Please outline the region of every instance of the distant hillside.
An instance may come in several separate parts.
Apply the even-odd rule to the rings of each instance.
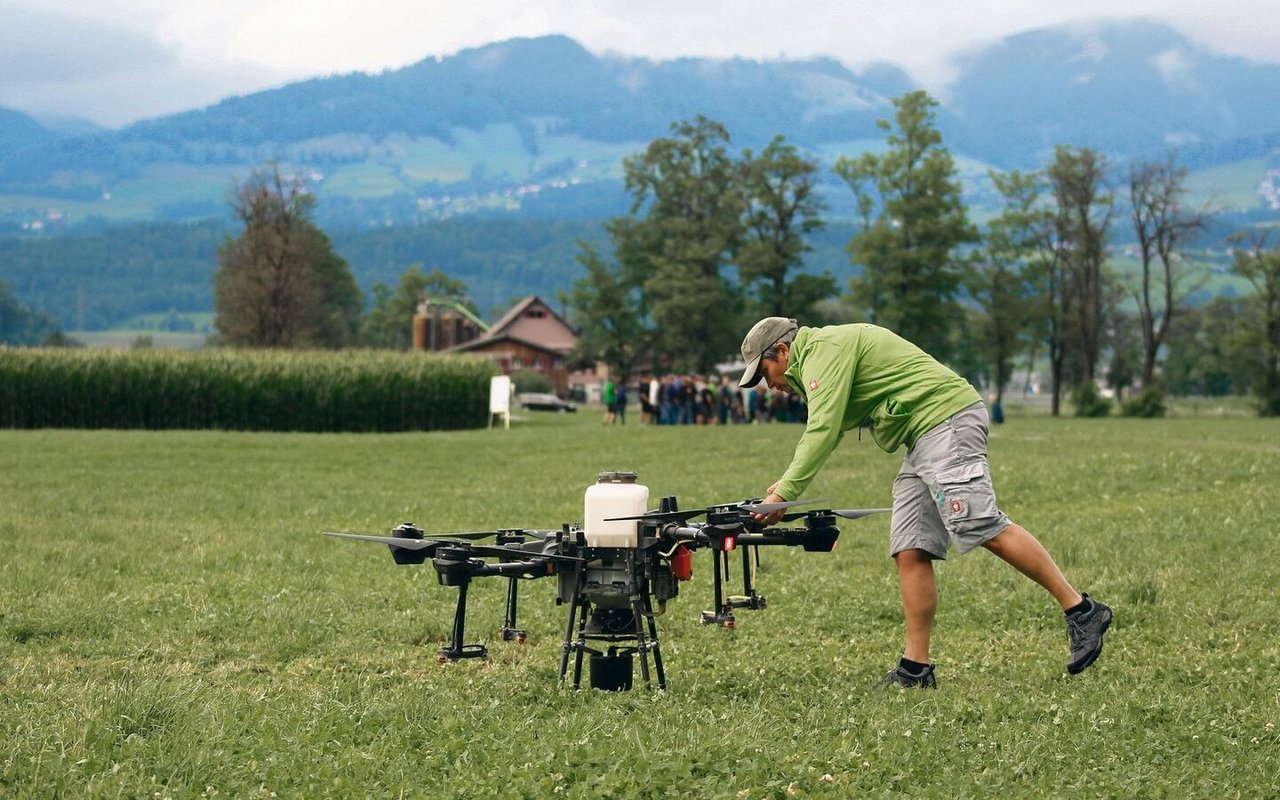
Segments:
[[[956,149],[1006,167],[1035,165],[1057,144],[1087,145],[1122,158],[1157,153],[1169,147],[1205,153],[1228,142],[1247,142],[1262,134],[1280,133],[1280,67],[1207,54],[1164,25],[1133,21],[1085,24],[1033,31],[1009,37],[963,61],[959,79],[949,91],[947,109],[958,121],[952,142]],[[1237,158],[1268,154],[1268,149],[1235,147]]]
[[[617,208],[621,160],[668,130],[670,123],[702,113],[726,124],[738,147],[759,147],[779,132],[828,165],[841,154],[856,154],[884,139],[874,120],[892,115],[891,99],[915,87],[900,68],[885,63],[855,73],[832,58],[757,61],[690,58],[665,61],[591,53],[566,36],[498,42],[374,75],[358,73],[308,80],[111,131],[54,130],[16,112],[0,113],[0,233],[86,220],[190,220],[220,215],[231,179],[275,158],[307,174],[321,202],[321,217],[336,225],[384,225],[498,211],[601,219]],[[954,85],[929,89],[944,101],[937,120],[950,149],[980,167],[1029,169],[1041,166],[1057,143],[1097,147],[1118,160],[1179,148],[1193,167],[1273,159],[1280,132],[1280,68],[1206,53],[1166,27],[1144,22],[1111,22],[1032,31],[1010,37],[964,59]]]
[[[377,75],[351,74],[308,80],[111,131],[68,119],[43,120],[0,108],[0,276],[23,302],[55,314],[64,326],[108,327],[138,313],[208,312],[215,253],[230,221],[226,199],[234,181],[274,159],[305,180],[318,199],[317,217],[366,290],[374,281],[393,282],[410,263],[442,268],[467,282],[481,308],[488,310],[527,292],[552,297],[579,276],[576,239],[602,240],[600,220],[627,212],[622,163],[677,121],[703,114],[726,124],[736,148],[759,148],[779,132],[820,163],[830,226],[809,266],[844,274],[852,196],[828,169],[838,158],[885,146],[875,120],[892,116],[892,99],[915,88],[900,67],[881,63],[855,73],[833,58],[764,60],[687,58],[665,61],[592,53],[563,35],[497,42]],[[942,102],[937,122],[958,167],[973,217],[981,220],[995,204],[987,170],[1043,167],[1056,144],[1095,147],[1121,170],[1127,157],[1162,157],[1173,146],[1191,173],[1192,201],[1221,208],[1205,246],[1220,247],[1224,235],[1239,226],[1280,219],[1280,68],[1206,53],[1165,27],[1143,22],[1110,22],[1031,31],[1008,38],[965,58],[955,84],[932,91]]]

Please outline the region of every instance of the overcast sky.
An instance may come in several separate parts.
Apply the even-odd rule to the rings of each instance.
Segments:
[[[228,96],[269,88],[297,79],[354,71],[377,72],[510,37],[566,33],[597,54],[610,51],[659,59],[687,56],[770,58],[830,55],[854,69],[878,59],[896,63],[933,92],[943,92],[956,57],[1012,33],[1050,25],[1116,18],[1146,18],[1165,22],[1196,43],[1214,52],[1280,64],[1280,0],[743,0],[0,0],[0,106],[41,114],[83,117],[110,126],[208,105]]]

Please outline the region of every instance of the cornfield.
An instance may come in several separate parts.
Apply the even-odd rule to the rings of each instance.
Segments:
[[[487,422],[489,379],[496,371],[491,363],[473,357],[364,351],[302,352],[217,350],[212,351],[19,349],[0,347],[0,427],[20,428],[209,429],[279,431],[393,431],[479,428]]]

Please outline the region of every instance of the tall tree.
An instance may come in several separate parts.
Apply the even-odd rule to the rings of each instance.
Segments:
[[[1055,395],[1059,391],[1064,357],[1073,357],[1080,383],[1093,383],[1102,348],[1108,287],[1106,271],[1106,247],[1114,206],[1114,196],[1106,184],[1107,168],[1104,157],[1092,149],[1058,146],[1048,173],[1056,206],[1055,237],[1060,248],[1062,276],[1060,300],[1062,313],[1064,350],[1055,371]]]
[[[1141,269],[1136,295],[1142,354],[1140,381],[1143,387],[1150,386],[1153,381],[1158,354],[1166,339],[1175,315],[1185,309],[1189,295],[1204,282],[1196,278],[1201,271],[1183,257],[1183,248],[1189,238],[1205,227],[1208,214],[1187,208],[1185,204],[1187,170],[1170,155],[1164,162],[1135,162],[1129,170],[1129,199],[1132,224],[1138,240]]]
[[[724,272],[741,240],[744,202],[736,159],[728,152],[729,133],[721,124],[699,115],[695,120],[673,123],[670,137],[655,139],[643,153],[624,161],[626,187],[632,198],[631,216],[614,219],[607,225],[627,284],[639,286],[647,312],[660,338],[659,346],[677,367],[710,373],[717,362],[736,350],[741,332],[741,296]]]
[[[60,332],[54,319],[43,312],[34,310],[23,304],[13,295],[7,283],[0,281],[0,345],[36,345],[48,342]]]
[[[339,347],[352,343],[363,302],[348,265],[333,251],[329,238],[310,221],[315,199],[307,192],[300,176],[285,177],[276,163],[254,172],[248,180],[236,185],[231,202],[233,213],[245,228],[236,239],[228,238],[219,250],[214,285],[216,324],[223,342],[230,345],[276,348],[299,347]]]
[[[1168,390],[1176,394],[1222,396],[1248,393],[1258,378],[1256,366],[1260,351],[1249,332],[1260,328],[1258,322],[1260,305],[1251,297],[1216,297],[1202,305],[1188,308],[1180,317],[1180,324],[1171,329],[1164,363],[1165,383]]]
[[[603,362],[608,365],[611,375],[624,376],[631,374],[642,360],[652,357],[655,332],[643,313],[638,288],[627,280],[620,270],[607,265],[593,246],[580,241],[578,260],[586,269],[586,275],[578,280],[563,301],[570,310],[569,321],[581,332],[572,356],[577,359]]]
[[[1261,311],[1261,326],[1254,336],[1259,342],[1261,380],[1256,383],[1260,414],[1269,417],[1280,416],[1280,249],[1268,247],[1268,235],[1265,231],[1237,237],[1238,246],[1235,251],[1233,270],[1244,277],[1254,286]]]
[[[746,205],[746,235],[736,257],[742,284],[758,288],[753,316],[802,316],[807,314],[816,302],[836,294],[835,280],[829,275],[819,276],[793,273],[802,265],[804,253],[813,250],[804,238],[825,225],[821,215],[826,206],[817,192],[817,164],[803,157],[779,134],[756,157],[748,148],[743,155],[742,166]]]
[[[854,193],[866,225],[849,243],[850,258],[863,271],[851,281],[851,288],[873,321],[897,331],[939,357],[947,358],[956,350],[950,333],[964,315],[957,298],[965,271],[959,248],[977,237],[965,214],[954,162],[934,124],[936,103],[925,91],[916,91],[894,100],[896,131],[887,136],[888,150],[882,154],[865,154],[857,159],[840,158],[834,169]],[[892,131],[889,121],[879,120],[880,129]]]
[[[360,340],[363,345],[378,348],[407,350],[411,347],[413,319],[421,302],[426,299],[441,299],[457,303],[474,314],[476,309],[464,281],[453,278],[438,268],[424,274],[420,265],[414,263],[401,276],[394,290],[379,281],[372,286],[373,302],[361,325]]]
[[[1042,178],[1037,174],[1014,171],[1008,174],[993,172],[989,176],[1003,200],[1002,212],[990,221],[981,247],[976,254],[967,282],[970,298],[981,312],[976,326],[977,348],[999,403],[1003,401],[1003,391],[1012,374],[1015,355],[1021,352],[1032,338],[1032,331],[1043,321],[1043,299],[1037,295],[1034,266],[1039,256],[1052,213],[1042,201]]]

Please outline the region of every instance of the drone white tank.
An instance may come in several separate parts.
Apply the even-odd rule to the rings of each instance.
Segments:
[[[604,521],[621,516],[635,516],[646,512],[649,493],[648,487],[636,482],[637,474],[633,472],[601,472],[596,484],[588,487],[585,494],[584,529],[587,547],[628,547],[633,548],[638,546],[640,521],[635,520]]]

